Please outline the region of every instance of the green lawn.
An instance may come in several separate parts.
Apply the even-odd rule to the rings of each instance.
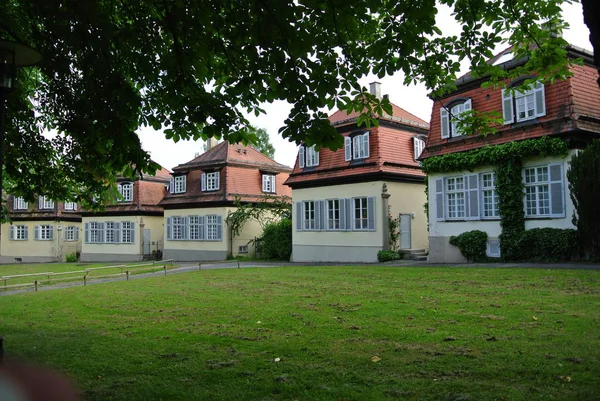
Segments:
[[[400,399],[417,400],[583,400],[600,399],[600,271],[430,268],[370,267],[301,267],[211,270],[99,285],[0,297],[0,332],[5,338],[6,356],[47,364],[72,377],[78,384],[85,400],[374,400]]]
[[[11,278],[5,284],[10,285],[29,283],[31,284],[37,279],[40,285],[44,285],[54,283],[58,280],[62,281],[77,280],[81,280],[85,273],[85,269],[101,267],[118,266],[133,266],[129,269],[133,275],[139,272],[144,272],[153,271],[152,266],[139,266],[153,263],[151,261],[145,261],[141,262],[136,262],[120,263],[116,262],[104,263],[62,263],[10,264],[0,265],[0,278],[7,276],[30,274],[49,273],[78,272],[71,275],[62,275],[51,277],[49,281],[47,276],[35,276]],[[123,269],[119,268],[109,268],[107,269],[101,269],[88,272],[88,277],[91,279],[105,275],[121,273]],[[157,264],[155,270],[162,270],[163,264]],[[167,268],[172,268],[177,266],[170,263],[166,263]],[[3,289],[4,281],[0,279],[0,291]]]

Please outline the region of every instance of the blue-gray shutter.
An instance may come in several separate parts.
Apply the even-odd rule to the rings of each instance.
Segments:
[[[353,203],[352,205],[353,200],[350,198],[345,198],[347,199],[343,199],[343,200],[346,205],[346,213],[344,217],[346,220],[346,230],[349,231],[353,230],[353,208]]]
[[[216,172],[216,190],[219,190],[220,186],[220,172]]]
[[[550,194],[551,208],[551,215],[555,217],[565,217],[564,198],[564,185],[562,171],[562,164],[550,164],[549,167]]]
[[[201,191],[206,191],[206,173],[202,173],[201,178]]]
[[[535,109],[536,117],[543,116],[546,114],[545,103],[545,92],[544,85],[538,81],[534,89],[535,103]]]
[[[187,175],[183,175],[183,185],[182,192],[186,192],[187,190]]]
[[[24,240],[28,240],[28,226],[24,226],[24,233],[23,231],[24,236]]]
[[[222,241],[222,216],[218,215],[220,216],[217,216],[217,239],[218,241]]]
[[[172,219],[173,218],[169,217],[167,219],[167,228],[166,239],[168,240],[172,240]]]
[[[448,112],[446,108],[442,107],[440,110],[440,114],[441,134],[441,138],[444,139],[449,137],[449,119]]]
[[[352,141],[351,137],[347,136],[344,138],[345,144],[345,161],[351,161],[352,159]]]
[[[85,223],[84,226],[84,241],[85,243],[89,243],[90,233],[90,229],[89,224],[91,223]]]
[[[322,203],[321,204],[321,214],[320,212],[321,228],[322,230],[326,230],[327,228],[327,201],[323,200],[318,202]]]
[[[375,230],[375,197],[368,197],[367,200],[367,224],[368,230]]]
[[[130,230],[131,232],[131,243],[135,243],[135,222],[131,222]]]
[[[370,156],[370,147],[369,136],[369,132],[368,132],[362,135],[362,145],[364,152],[364,157],[367,158]]]
[[[115,241],[115,242],[120,243],[124,241],[122,241],[123,233],[122,235],[123,227],[122,222],[115,222],[113,226],[114,232],[113,237],[114,235]]]
[[[39,236],[40,226],[38,225],[37,224],[34,228],[34,240],[39,240]]]
[[[466,208],[466,219],[473,219],[471,220],[479,219],[479,190],[478,185],[479,179],[478,174],[472,174],[465,177],[466,184],[468,185],[466,188],[466,197],[467,201]]]
[[[170,193],[174,193],[175,189],[174,186],[175,188],[174,181],[174,176],[171,176],[170,178],[169,191]]]
[[[49,228],[49,240],[53,240],[54,238],[54,225],[50,225]]]
[[[304,146],[300,146],[299,149],[299,154],[298,158],[299,162],[299,168],[304,168],[305,164],[305,148]]]
[[[315,201],[313,202],[314,206],[314,229],[318,231],[322,229],[321,224],[321,217],[320,219],[321,213],[321,202],[319,201]]]
[[[296,202],[296,230],[298,231],[302,231],[303,227],[303,203],[301,202]]]
[[[436,197],[435,195],[436,209],[436,221],[444,221],[444,180],[442,179],[435,179],[435,191]]]
[[[14,240],[15,236],[14,231],[15,233],[15,226],[13,225],[12,224],[9,228],[9,238],[10,240]]]
[[[514,122],[513,103],[513,96],[511,92],[503,88],[502,93],[503,116],[504,120],[504,124],[510,124]]]
[[[79,227],[75,226],[74,229],[75,230],[74,233],[74,240],[77,241],[79,240]]]
[[[206,236],[206,231],[205,216],[198,216],[199,228],[199,239],[201,240],[205,240]]]
[[[346,218],[346,204],[345,199],[340,199],[338,200],[339,204],[339,208],[340,230],[344,231],[347,229]]]

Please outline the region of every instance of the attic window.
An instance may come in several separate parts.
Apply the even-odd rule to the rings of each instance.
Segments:
[[[513,59],[512,53],[509,51],[507,51],[498,58],[493,64],[493,65],[497,65],[502,64],[509,61]]]
[[[348,161],[361,159],[365,159],[369,157],[369,132],[364,132],[364,133],[347,136],[345,138],[345,161]]]
[[[314,167],[319,165],[319,152],[315,148],[315,146],[307,147],[303,145],[299,150],[299,168],[310,167]]]
[[[117,190],[121,197],[118,202],[128,202],[132,201],[133,197],[133,183],[127,182],[119,184],[118,183]]]
[[[186,176],[184,175],[179,175],[177,176],[173,176],[171,177],[170,186],[170,193],[182,193],[186,192]]]
[[[461,119],[461,114],[468,112],[472,109],[472,103],[471,99],[458,99],[440,108],[441,134],[441,138],[443,139],[456,137],[464,135],[464,131],[460,129],[458,123]]]
[[[415,162],[420,156],[425,147],[425,141],[417,137],[413,137],[413,142],[414,158]]]

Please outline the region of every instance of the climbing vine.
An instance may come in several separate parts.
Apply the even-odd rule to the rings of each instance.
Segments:
[[[566,156],[568,151],[567,143],[559,138],[542,137],[540,138],[487,146],[463,152],[451,153],[440,156],[435,156],[422,161],[422,168],[427,174],[453,172],[464,170],[471,171],[478,166],[495,166],[496,180],[496,188],[499,200],[500,224],[502,231],[500,235],[501,252],[505,260],[514,260],[520,258],[519,243],[525,231],[525,219],[523,205],[522,159],[529,157]]]
[[[389,239],[389,249],[392,251],[397,251],[399,246],[400,231],[398,230],[399,226],[399,219],[391,216],[393,215],[388,214]]]

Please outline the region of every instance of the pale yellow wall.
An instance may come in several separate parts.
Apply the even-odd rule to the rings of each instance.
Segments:
[[[82,225],[78,222],[61,222],[62,229],[59,233],[58,228],[59,223],[55,221],[15,221],[13,225],[24,225],[28,227],[28,240],[10,240],[9,231],[10,224],[2,224],[1,231],[0,255],[11,257],[49,257],[62,260],[68,254],[82,250],[81,249],[83,234],[81,230]],[[54,240],[48,241],[34,240],[34,231],[36,225],[54,225]],[[80,228],[79,241],[64,241],[65,228],[69,226],[75,226]]]
[[[258,221],[253,219],[246,222],[239,236],[233,237],[233,256],[237,256],[239,253],[239,245],[248,245],[248,253],[243,255],[254,256],[255,247],[253,243],[249,245],[249,242],[261,236],[263,231],[262,224]],[[272,215],[267,217],[268,221],[263,221],[263,225],[271,221],[274,222],[279,220]],[[234,212],[235,208],[234,208],[229,209]]]
[[[426,201],[425,184],[390,182],[386,182],[390,196],[389,200],[390,212],[393,217],[397,218],[400,213],[414,213],[414,217],[411,220],[411,249],[429,249],[427,225],[427,217],[424,208]]]
[[[293,234],[293,245],[300,245],[339,246],[352,246],[383,247],[382,214],[382,205],[381,190],[383,182],[378,181],[374,182],[361,183],[302,189],[294,189],[292,193],[293,207],[293,226],[292,230]],[[375,231],[363,231],[359,232],[353,231],[297,231],[296,226],[296,213],[297,202],[312,200],[322,200],[343,198],[362,197],[366,197],[371,196],[375,196],[375,209],[376,213],[375,222]]]
[[[165,228],[165,221],[163,216],[143,216],[144,223],[145,225],[144,229],[151,229],[151,235],[150,240],[155,243],[158,242],[158,249],[162,250],[164,246]],[[151,250],[155,250],[157,245],[151,245]],[[143,233],[140,234],[143,235]]]
[[[80,234],[80,238],[82,242],[82,253],[89,254],[97,254],[101,253],[110,254],[137,255],[141,254],[141,243],[140,239],[142,234],[140,228],[140,216],[92,216],[88,217],[83,217],[82,226],[85,227],[85,223],[96,222],[135,222],[135,232],[134,243],[130,244],[118,244],[120,243],[109,244],[85,243],[84,227]],[[146,217],[144,217],[144,221],[146,221]]]
[[[164,249],[181,250],[224,251],[229,251],[229,241],[230,235],[229,231],[226,227],[225,221],[229,210],[234,210],[234,208],[222,207],[217,207],[215,208],[203,208],[185,209],[165,210],[164,215],[164,222],[165,226],[164,233]],[[223,241],[195,241],[179,240],[175,241],[166,239],[166,219],[170,217],[179,216],[193,216],[196,215],[218,215],[222,216],[223,222],[222,235]]]

